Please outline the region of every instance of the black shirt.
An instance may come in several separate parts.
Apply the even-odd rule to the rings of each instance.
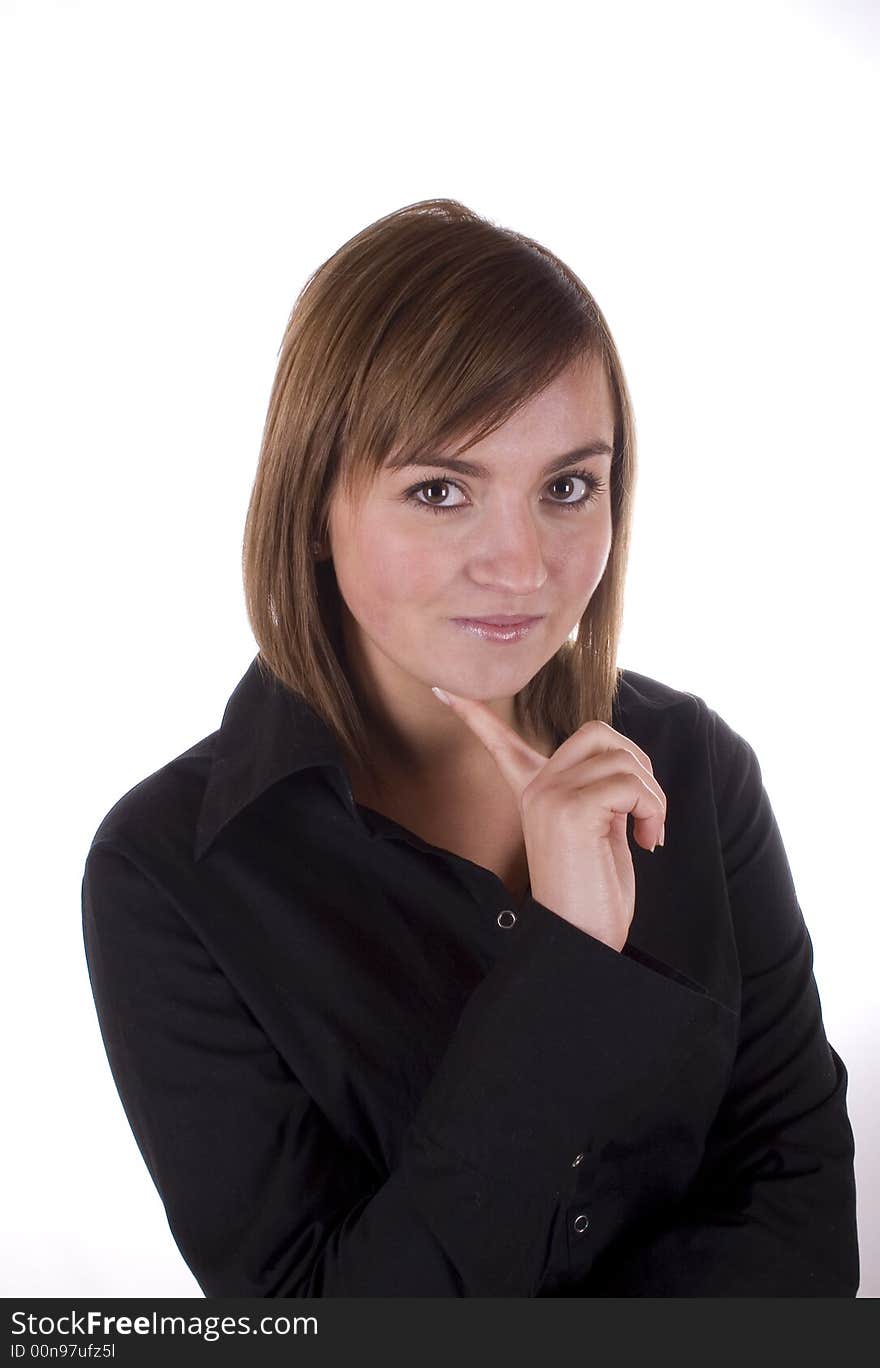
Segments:
[[[625,670],[611,725],[645,749],[668,802],[666,845],[649,854],[630,838],[637,902],[628,940],[620,954],[526,894],[517,905],[494,872],[426,841],[355,800],[335,737],[299,696],[260,675],[256,657],[230,697],[220,728],[129,790],[101,821],[87,857],[82,888],[85,951],[105,1047],[121,1100],[182,1255],[207,1296],[854,1296],[859,1282],[852,1133],[846,1110],[847,1071],[824,1033],[809,936],[754,750],[699,697]]]

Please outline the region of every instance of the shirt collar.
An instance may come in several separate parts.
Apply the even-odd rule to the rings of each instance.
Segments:
[[[302,696],[291,691],[266,669],[260,670],[256,656],[227,702],[220,728],[214,735],[214,752],[196,826],[194,860],[200,860],[226,825],[273,784],[297,772],[314,767],[330,769],[332,783],[356,821],[363,826],[350,787],[348,767],[335,734]],[[708,989],[640,948],[631,931],[623,952],[671,976],[702,994]],[[613,725],[625,731],[622,711],[626,702],[624,697],[614,700]],[[385,829],[385,820],[375,813],[380,835]],[[624,678],[622,690],[628,698],[631,692],[629,681]],[[399,836],[399,828],[390,823],[391,834]],[[632,926],[638,931],[639,907]]]
[[[276,782],[308,767],[334,767],[347,776],[345,759],[335,734],[302,696],[291,691],[260,665],[256,655],[227,702],[220,728],[215,734],[213,756],[196,826],[194,860],[200,860],[224,826]],[[346,776],[345,786],[350,807],[355,811]]]
[[[257,654],[227,701],[220,728],[214,735],[213,755],[197,822],[193,853],[195,861],[200,860],[225,826],[270,787],[286,777],[309,768],[325,768],[338,773],[330,779],[355,821],[362,824],[351,790],[347,761],[333,731],[299,693],[292,692],[265,667],[260,668]],[[620,700],[614,702],[614,725],[620,726]]]

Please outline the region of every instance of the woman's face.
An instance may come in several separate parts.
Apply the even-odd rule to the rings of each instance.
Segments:
[[[344,634],[349,655],[373,700],[408,698],[438,712],[429,686],[436,684],[484,702],[511,700],[561,646],[577,624],[604,572],[613,539],[609,487],[614,420],[611,392],[601,363],[585,358],[576,362],[497,430],[466,451],[461,460],[485,468],[485,474],[463,473],[439,451],[429,466],[394,471],[385,466],[354,507],[338,489],[329,510],[330,549],[341,597]],[[501,643],[484,640],[459,626],[453,619],[489,617],[495,614],[541,615],[522,640]],[[607,448],[597,455],[566,458],[552,474],[546,467],[579,448],[599,442]]]

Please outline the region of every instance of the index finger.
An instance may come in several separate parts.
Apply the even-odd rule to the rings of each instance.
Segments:
[[[432,685],[432,691],[443,702],[448,704],[491,753],[500,771],[518,799],[539,770],[548,762],[547,757],[537,751],[524,740],[484,702],[463,697]]]

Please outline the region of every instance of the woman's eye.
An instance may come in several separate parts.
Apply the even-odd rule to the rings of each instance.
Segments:
[[[548,487],[551,491],[560,486],[568,486],[559,497],[551,497],[548,502],[564,509],[580,510],[595,501],[607,483],[586,469],[555,477]],[[444,491],[452,489],[462,492],[459,485],[450,477],[443,476],[419,483],[404,492],[404,500],[419,508],[436,513],[453,512],[468,506],[466,501],[452,504],[440,501],[448,497]],[[577,481],[586,484],[587,492],[572,498],[572,494],[577,492]],[[418,496],[424,493],[428,496],[436,494],[438,499],[430,497],[422,498]]]
[[[441,504],[432,498],[424,500],[418,497],[423,492],[427,495],[436,495],[438,500],[447,497],[445,491],[451,489],[460,490],[458,485],[452,481],[445,478],[435,478],[414,487],[406,492],[406,497],[418,507],[438,512],[445,512],[465,505],[459,504]]]

